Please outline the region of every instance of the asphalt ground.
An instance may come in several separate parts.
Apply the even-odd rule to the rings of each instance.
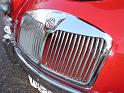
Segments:
[[[25,72],[21,66],[17,61],[17,63],[13,63],[7,55],[7,54],[3,45],[2,40],[3,28],[4,26],[2,18],[3,20],[3,15],[0,11],[0,93],[39,93],[39,91],[31,86],[29,82],[27,74]]]

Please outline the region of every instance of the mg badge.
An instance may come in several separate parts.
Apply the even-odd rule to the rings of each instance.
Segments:
[[[55,18],[51,17],[48,19],[46,19],[45,27],[47,30],[51,30],[55,28],[55,21],[56,23]]]

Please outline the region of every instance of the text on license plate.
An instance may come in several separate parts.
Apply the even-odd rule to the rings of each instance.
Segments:
[[[37,89],[42,93],[54,93],[52,92],[41,85],[36,81],[29,75],[28,75],[30,83],[33,87]]]

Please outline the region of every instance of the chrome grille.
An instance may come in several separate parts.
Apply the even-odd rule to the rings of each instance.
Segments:
[[[48,68],[56,73],[63,75],[64,77],[68,77],[71,79],[72,79],[83,82],[84,83],[88,83],[94,74],[100,63],[99,61],[102,54],[106,47],[106,43],[104,39],[100,38],[94,37],[85,36],[76,34],[70,33],[63,31],[57,31],[54,33],[50,34],[49,39],[46,43],[46,46],[50,46],[46,48],[45,47],[44,54],[45,56],[42,61],[42,65],[46,66]]]
[[[19,41],[19,45],[25,52],[29,57],[38,62],[41,58],[40,56],[41,54],[40,55],[41,51],[41,48],[43,43],[44,35],[44,30],[41,28],[43,28],[43,24],[37,21],[30,16],[29,15],[25,15],[23,18],[23,22],[21,26]]]
[[[40,63],[41,65],[41,69],[42,69],[51,75],[57,77],[66,81],[72,84],[74,84],[85,87],[91,87],[94,82],[103,63],[106,58],[107,57],[112,45],[112,38],[107,34],[103,32],[89,24],[75,17],[74,16],[63,12],[51,10],[34,10],[26,13],[26,14],[23,18],[21,26],[20,35],[18,43],[20,48],[25,52],[27,56],[33,60],[33,61],[38,63],[38,67]],[[56,19],[54,20],[56,21],[51,23],[51,22],[50,18]],[[49,23],[48,27],[46,29],[46,23]],[[54,26],[51,30],[50,25]],[[37,62],[42,59],[41,63]]]

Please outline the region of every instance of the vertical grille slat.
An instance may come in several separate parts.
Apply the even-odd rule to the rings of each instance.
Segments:
[[[55,69],[57,65],[56,64],[58,63],[56,63],[60,53],[60,51],[62,47],[62,46],[65,36],[66,33],[64,31],[63,34],[60,46],[58,50],[57,57],[56,55],[55,63],[53,67]],[[65,41],[65,43],[66,43],[66,42]]]
[[[74,55],[72,59],[72,61],[68,70],[67,75],[68,75],[71,68],[73,64],[78,51],[79,45],[81,40],[81,36],[79,36],[78,41],[76,47],[76,49]]]
[[[55,65],[53,63],[55,62],[53,62],[57,52],[57,49],[60,47],[58,47],[60,42],[61,34],[62,36],[62,31],[60,31],[59,35],[56,46],[54,53],[52,54],[53,56],[51,61],[51,65]]]
[[[63,73],[65,73],[66,69],[67,68],[69,63],[71,59],[72,53],[74,49],[76,42],[77,38],[77,34],[76,36],[75,34],[73,44],[71,49],[70,52],[69,57],[68,57],[66,65],[64,70]]]
[[[79,72],[79,70],[83,62],[87,49],[90,39],[90,37],[88,37],[86,43],[86,44],[84,48],[83,53],[81,57],[82,57],[80,61],[79,60],[79,65],[76,72],[75,77],[76,77]]]
[[[85,57],[85,54],[87,55],[87,53],[86,52],[88,51],[88,46],[90,42],[90,40],[92,38],[88,37],[87,42],[84,50],[84,53],[82,58],[81,61],[83,63],[83,66],[80,74],[79,79],[81,76],[84,70],[86,65],[86,59],[88,59],[86,58],[86,59],[84,58]],[[84,59],[85,59],[85,62]],[[84,62],[83,61],[84,61]]]
[[[83,49],[84,44],[86,37],[87,36],[83,36],[83,39],[81,43],[81,47],[76,60],[75,63],[75,64],[72,71],[71,76],[72,78],[72,75],[78,63],[79,59],[81,55],[81,53]]]
[[[81,85],[89,83],[94,75],[95,75],[95,73],[98,69],[102,62],[103,61],[101,61],[105,54],[106,53],[107,55],[109,51],[108,51],[106,50],[107,44],[106,40],[101,36],[101,38],[99,37],[85,35],[74,32],[68,31],[57,30],[49,32],[45,27],[44,29],[44,24],[43,24],[35,19],[28,15],[25,15],[23,22],[22,21],[20,32],[18,44],[20,48],[21,49],[26,53],[28,57],[38,63],[41,61],[41,67],[50,73],[62,79],[68,80],[68,81],[72,83]]]
[[[59,68],[60,67],[60,69],[62,65],[63,67],[64,62],[61,66],[60,65],[61,60],[62,62],[62,57],[63,57],[66,46],[66,44],[69,38],[69,33],[67,33],[67,34],[63,48],[60,58],[60,60],[58,60],[58,66],[56,67],[58,72]]]
[[[37,40],[38,40],[37,36],[38,36],[37,28],[39,28],[39,25],[37,25],[35,29],[36,29],[36,33],[37,33],[35,36],[34,34],[32,38],[34,38],[35,45],[31,44],[35,47],[33,47],[34,51],[33,55],[34,54],[33,56],[38,56],[36,54],[37,44],[38,44]],[[32,32],[32,34],[33,34],[33,33]]]
[[[86,59],[85,59],[83,67],[81,72],[79,78],[82,78],[82,76],[81,76],[83,73],[86,66],[88,60],[93,46],[94,40],[94,38],[92,38],[89,46],[88,52],[86,56]]]
[[[34,54],[30,51],[33,49],[33,44],[30,43],[33,42],[30,38],[29,40],[29,44],[26,45],[31,45],[31,49],[30,47],[29,51],[31,54],[32,55]],[[34,28],[31,32],[31,35],[28,35],[33,38],[34,38],[33,34],[34,32]],[[29,24],[29,27],[32,27],[31,26],[31,24]],[[33,21],[32,21],[33,23],[35,22]],[[28,30],[29,29],[31,28],[28,28]],[[28,20],[30,20],[29,18]],[[27,22],[26,24],[28,24]],[[28,38],[29,38],[29,37],[28,36]],[[28,48],[28,47],[27,46],[27,48]]]
[[[52,45],[53,37],[54,39],[55,34],[53,32],[52,37],[47,51],[45,62],[45,65],[49,63],[46,62],[48,61],[48,57],[51,45]]]
[[[93,60],[96,54],[97,48],[99,43],[99,39],[97,38],[94,50],[93,51],[92,57],[90,61],[86,72],[83,79],[83,81],[86,77],[92,64],[93,62]]]
[[[63,61],[61,60],[59,61],[62,61],[62,64],[60,68],[60,72],[61,72],[66,58],[71,44],[73,36],[73,35],[72,33],[67,47],[67,48],[66,52],[64,56]]]
[[[58,30],[57,33],[56,33],[54,41],[51,49],[50,56],[48,60],[49,61],[50,61],[49,65],[51,68],[51,60],[50,60],[52,56],[53,50],[54,52],[54,48],[57,38],[58,34]]]
[[[40,38],[39,39],[37,38],[37,44],[36,45],[38,45],[36,47],[38,46],[38,48],[36,48],[36,56],[40,57],[40,55],[37,55],[41,53],[39,52],[40,50],[39,49],[41,49],[41,43],[38,42],[42,41],[43,38],[42,39]],[[37,37],[40,37],[41,36],[41,33],[40,32],[37,32],[38,34],[37,34]],[[41,25],[39,25],[39,27],[40,29],[43,29],[41,28]],[[39,59],[39,60],[41,60]],[[42,31],[42,30],[41,30]]]
[[[36,54],[40,54],[37,52],[39,52],[40,43],[39,43],[41,40],[41,38],[39,38],[41,35],[39,31],[37,29],[38,32],[36,33],[38,33],[36,37],[37,37],[36,40],[36,46],[35,47],[39,46],[37,49],[36,47],[36,51],[35,55],[38,56],[40,56]],[[37,28],[38,28],[42,29],[40,23]],[[41,29],[41,31],[42,31],[42,30]]]
[[[104,40],[102,38],[101,40],[100,44],[101,43],[98,50],[98,55],[97,53],[96,59],[93,66],[91,73],[91,74],[96,70],[94,70],[96,66],[98,63],[100,57],[100,53],[101,54],[104,42]],[[89,80],[91,77],[90,75]]]

